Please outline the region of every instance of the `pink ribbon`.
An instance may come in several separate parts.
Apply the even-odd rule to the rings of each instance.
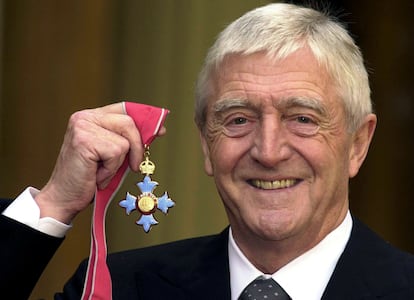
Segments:
[[[112,199],[116,193],[127,174],[129,169],[128,162],[127,157],[107,187],[101,191],[97,189],[95,194],[93,216],[91,234],[91,243],[90,256],[81,300],[107,300],[112,299],[112,283],[110,273],[106,263],[107,251],[105,231],[105,223],[106,211]],[[154,140],[163,124],[169,111],[165,109],[137,103],[128,102],[124,102],[124,112],[132,118],[141,135],[143,145],[149,145]]]

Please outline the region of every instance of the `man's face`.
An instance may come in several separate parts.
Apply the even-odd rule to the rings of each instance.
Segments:
[[[341,222],[348,209],[348,179],[355,175],[363,159],[354,155],[355,136],[347,132],[344,109],[333,82],[325,70],[318,64],[308,49],[302,49],[283,60],[274,62],[261,53],[245,56],[235,55],[227,57],[213,78],[214,92],[208,103],[206,130],[202,137],[202,143],[205,156],[205,167],[207,174],[214,176],[218,191],[224,203],[234,235],[239,243],[251,242],[258,237],[263,240],[279,241],[292,238],[310,245],[314,245]]]

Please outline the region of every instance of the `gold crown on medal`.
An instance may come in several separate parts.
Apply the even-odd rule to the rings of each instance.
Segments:
[[[140,164],[139,168],[142,174],[152,175],[154,173],[155,169],[155,164],[146,157],[146,159]]]

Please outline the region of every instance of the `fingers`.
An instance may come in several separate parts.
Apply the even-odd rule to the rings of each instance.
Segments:
[[[102,114],[125,114],[124,107],[124,103],[122,102],[117,102],[119,103],[115,103],[100,107],[93,109],[93,110]]]
[[[161,136],[165,135],[167,130],[166,129],[164,126],[162,126],[157,134],[157,136]]]
[[[106,139],[111,143],[105,146],[108,150],[112,150],[115,152],[111,155],[121,155],[120,153],[116,153],[116,146],[126,146],[122,152],[124,158],[127,151],[129,154],[129,165],[134,171],[138,170],[139,163],[141,162],[144,149],[143,148],[141,137],[139,132],[135,125],[134,121],[127,115],[123,114],[121,109],[121,114],[117,113],[103,113],[101,109],[97,109],[96,111],[86,111],[92,115],[90,116],[84,116],[91,122],[93,126],[97,126],[101,131],[96,132],[96,138],[99,139],[101,138]],[[114,166],[119,167],[120,165],[113,164],[117,159],[111,159],[107,153],[102,153],[101,156],[102,161],[105,162],[105,166]],[[115,150],[111,148],[115,146]]]
[[[138,130],[135,125],[134,121],[130,117],[125,114],[124,104],[122,102],[118,103],[112,104],[95,109],[94,111],[98,116],[102,116],[101,122],[97,120],[97,124],[100,124],[102,127],[115,132],[128,139],[130,143],[129,164],[132,170],[138,171],[139,165],[142,159],[143,149],[142,143],[141,136]],[[162,126],[156,136],[162,136],[166,134],[166,128]]]

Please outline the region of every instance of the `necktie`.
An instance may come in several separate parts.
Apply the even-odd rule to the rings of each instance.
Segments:
[[[284,291],[282,287],[278,284],[271,278],[266,279],[260,276],[254,280],[244,289],[239,298],[239,300],[291,300],[288,294]]]

